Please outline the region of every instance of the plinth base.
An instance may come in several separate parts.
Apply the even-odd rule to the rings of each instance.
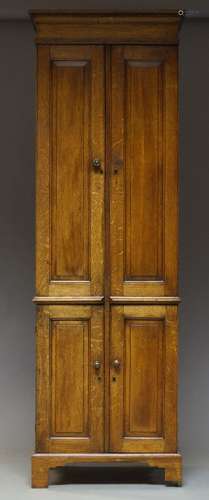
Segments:
[[[165,473],[165,484],[168,486],[182,486],[182,460],[180,454],[164,453],[161,454],[157,453],[149,454],[151,453],[137,454],[133,453],[127,454],[118,453],[84,454],[61,454],[35,453],[32,457],[32,488],[48,488],[48,473],[49,469],[59,467],[75,464],[92,463],[97,464],[106,463],[110,464],[119,463],[129,463],[138,464],[145,467],[151,467],[164,469]]]

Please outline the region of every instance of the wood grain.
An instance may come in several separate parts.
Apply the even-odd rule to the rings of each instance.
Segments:
[[[53,320],[51,327],[51,396],[52,400],[51,431],[51,436],[73,436],[77,437],[84,436],[88,436],[89,410],[89,387],[90,383],[89,376],[89,359],[90,355],[89,350],[89,320],[76,321],[72,320],[65,321],[61,320]]]
[[[52,82],[53,87],[52,106],[53,119],[52,126],[52,170],[51,174],[52,184],[52,222],[51,231],[52,247],[51,280],[64,280],[81,281],[90,279],[89,273],[90,267],[89,257],[90,241],[90,227],[89,212],[90,208],[89,191],[89,178],[91,171],[91,149],[90,145],[91,123],[91,94],[90,61],[79,61],[80,54],[78,54],[78,61],[53,61],[52,68]],[[73,54],[76,55],[76,49]]]
[[[125,145],[124,162],[125,168],[124,181],[126,186],[124,199],[125,213],[124,243],[125,247],[125,267],[124,272],[126,281],[163,280],[163,202],[162,137],[162,81],[163,75],[162,70],[163,66],[162,62],[154,61],[133,61],[130,53],[131,60],[125,60],[124,90],[125,106],[124,115],[124,141]]]
[[[110,448],[111,452],[154,452],[175,452],[177,448],[176,434],[177,422],[176,412],[177,404],[177,347],[178,343],[177,334],[177,306],[119,306],[112,306],[111,319],[110,376]],[[119,359],[121,366],[119,370],[115,370],[112,363],[113,359]]]
[[[124,392],[125,396],[124,415],[124,432],[125,436],[135,437],[140,436],[154,436],[158,437],[163,435],[163,418],[164,366],[163,353],[164,355],[164,325],[163,321],[155,320],[146,320],[126,319],[124,327],[124,334],[125,338],[124,345],[124,371],[125,383]]]
[[[97,454],[94,453],[90,454],[34,454],[32,457],[32,486],[35,488],[48,488],[48,473],[49,469],[68,465],[70,464],[97,463],[105,464],[106,463],[110,464],[117,463],[138,464],[142,466],[160,468],[165,470],[165,482],[169,485],[181,486],[182,482],[182,458],[179,453],[173,454],[142,453],[138,454],[132,453],[125,454],[108,453],[105,454],[101,453]]]
[[[104,49],[100,47],[65,47],[39,48],[38,55],[38,110],[37,175],[36,204],[37,209],[36,228],[36,291],[38,295],[58,296],[77,296],[102,295],[104,288],[104,243],[103,239],[104,195],[104,175],[92,169],[92,162],[95,157],[100,159],[104,169]]]
[[[35,296],[32,301],[36,304],[43,304],[41,305],[48,304],[73,304],[71,303],[78,304],[99,304],[103,303],[104,299],[104,296],[89,296],[85,297],[81,296],[72,296],[64,297],[66,296],[60,297],[54,296]]]
[[[103,307],[99,306],[72,306],[50,305],[41,307],[38,311],[36,335],[37,355],[37,373],[36,388],[37,392],[36,435],[36,451],[63,452],[78,452],[103,451],[104,375]],[[97,359],[102,363],[99,372],[94,368],[94,363]]]
[[[127,304],[157,304],[179,304],[181,301],[180,297],[176,296],[172,297],[167,296],[155,297],[157,296],[149,297],[146,296],[142,297],[137,297],[128,296],[130,297],[124,296],[112,296],[111,295],[110,300],[112,304],[120,304],[118,303]],[[37,297],[37,303],[39,299]]]
[[[31,14],[37,33],[36,42],[49,44],[54,43],[94,43],[116,44],[125,43],[158,44],[177,44],[179,28],[181,24],[181,19],[177,11],[169,12],[132,12],[122,13],[111,12],[107,13],[97,12],[82,13],[70,12],[61,12],[47,13],[34,11]]]
[[[32,487],[48,487],[48,469],[75,463],[133,463],[165,469],[165,484],[180,485],[182,481],[182,464],[177,441],[178,333],[178,185],[177,38],[181,21],[176,12],[140,13],[91,12],[83,13],[61,12],[34,12],[32,16],[37,32],[37,150],[36,173],[36,294],[33,301],[37,304],[36,339],[36,452],[32,458]],[[93,168],[93,159],[100,159],[100,169]],[[119,368],[114,366],[114,360],[119,360]]]
[[[119,296],[176,296],[178,291],[177,268],[178,222],[178,172],[177,149],[177,71],[176,48],[119,46],[112,49],[111,129],[110,136],[112,156],[111,161],[110,218],[111,286],[111,294]]]

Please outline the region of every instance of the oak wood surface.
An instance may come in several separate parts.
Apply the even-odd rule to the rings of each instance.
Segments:
[[[177,376],[177,348],[178,344],[177,329],[177,306],[139,306],[121,305],[112,307],[111,316],[110,378],[110,448],[112,452],[175,452],[177,448],[177,402],[176,398]],[[120,361],[120,369],[115,369],[113,365],[114,358]]]
[[[178,177],[177,142],[177,55],[176,48],[121,46],[112,48],[111,120],[110,140],[111,144],[111,169],[110,214],[111,294],[121,296],[177,296],[178,286],[177,264],[178,260]]]
[[[135,296],[137,297],[127,296],[110,296],[110,300],[112,304],[116,304],[120,303],[125,304],[179,304],[181,301],[180,297],[176,296],[172,297],[167,296],[155,297],[156,296],[151,297],[143,296],[145,297],[141,297]]]
[[[74,452],[103,451],[104,432],[103,428],[104,398],[104,349],[103,326],[103,308],[99,306],[72,306],[50,305],[38,308],[36,336],[37,356],[37,370],[36,387],[37,393],[36,410],[36,450],[40,452]],[[97,371],[94,366],[95,361],[100,361],[102,367]]]
[[[39,47],[38,52],[38,96],[37,147],[36,216],[36,289],[37,295],[59,296],[102,295],[104,290],[103,281],[103,273],[104,258],[103,251],[104,175],[94,169],[92,165],[93,158],[99,158],[104,170],[104,49],[100,47],[77,47]]]
[[[91,94],[90,61],[78,60],[85,55],[78,50],[73,50],[73,61],[69,51],[68,57],[71,61],[53,61],[52,66],[52,163],[52,222],[51,229],[52,249],[51,280],[86,281],[90,279],[89,252],[91,235],[89,228],[90,224],[89,217],[90,210],[89,203],[89,180],[91,160],[90,140],[91,126]]]
[[[88,423],[89,417],[88,413],[89,395],[89,330],[88,319],[75,320],[53,320],[51,330],[51,386],[52,390],[51,413],[51,432],[52,436],[70,436],[79,437],[88,435]]]
[[[177,44],[179,28],[181,24],[181,16],[179,16],[177,11],[167,12],[152,13],[144,12],[128,12],[125,14],[113,12],[101,13],[102,12],[92,13],[94,12],[85,13],[67,12],[54,13],[35,12],[31,14],[37,32],[36,43],[57,43],[55,44],[64,43],[104,43],[108,44],[123,43],[160,44]]]
[[[166,484],[181,484],[181,457],[178,453],[177,434],[178,302],[178,241],[177,48],[180,19],[176,12],[142,13],[71,13],[62,11],[53,14],[36,12],[32,16],[37,31],[38,57],[36,215],[36,295],[33,300],[37,305],[36,340],[37,352],[36,383],[36,452],[32,458],[32,483],[34,487],[48,487],[48,469],[74,463],[93,462],[131,462],[164,469]],[[100,159],[100,168],[91,166],[94,159]],[[119,369],[113,365],[114,359],[119,361]]]
[[[165,470],[165,479],[167,485],[168,484],[179,486],[182,484],[182,458],[179,453],[173,454],[161,453],[163,454],[151,453],[153,454],[143,453],[138,454],[134,453],[107,453],[105,454],[101,453],[97,454],[93,453],[89,454],[82,454],[34,454],[32,457],[32,486],[35,488],[48,488],[48,475],[49,469],[68,465],[69,464],[74,464],[91,463],[95,464],[100,463],[129,463],[138,464],[144,466],[161,468]]]
[[[35,296],[32,301],[36,304],[72,304],[70,303],[79,304],[89,304],[96,303],[98,304],[103,302],[104,300],[104,296],[98,296],[94,295],[96,296],[86,296],[88,297],[82,296],[70,296],[66,297],[64,296],[60,297],[56,296]]]

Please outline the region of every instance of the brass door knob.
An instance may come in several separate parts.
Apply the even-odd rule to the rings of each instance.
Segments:
[[[99,173],[103,173],[103,171],[100,159],[96,159],[98,158],[94,159],[93,159],[92,163],[93,167],[95,170],[96,171],[101,172]]]
[[[94,367],[97,371],[98,370],[101,368],[101,362],[99,360],[95,360],[97,361],[94,361]]]
[[[121,364],[119,360],[118,359],[114,359],[116,360],[113,360],[112,364],[113,368],[118,369],[116,370],[120,369]]]

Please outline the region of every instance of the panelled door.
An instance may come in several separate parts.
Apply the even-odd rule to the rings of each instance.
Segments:
[[[68,306],[53,305],[39,308],[37,320],[37,410],[36,423],[37,451],[60,452],[94,452],[103,450],[104,424],[104,356],[103,321],[103,308],[99,306]]]
[[[36,281],[37,295],[48,296],[103,296],[104,266],[103,240],[104,184],[104,151],[105,132],[104,127],[104,48],[99,46],[54,46],[38,48],[38,117],[37,200],[37,226]],[[100,164],[94,161],[100,159]]]
[[[112,306],[111,320],[110,367],[110,451],[121,452],[176,452],[176,412],[177,358],[177,306],[122,306]]]
[[[176,296],[177,286],[177,194],[178,190],[177,173],[177,66],[176,47],[117,46],[112,48],[111,67],[111,129],[110,133],[111,167],[110,214],[111,292],[112,296]]]

